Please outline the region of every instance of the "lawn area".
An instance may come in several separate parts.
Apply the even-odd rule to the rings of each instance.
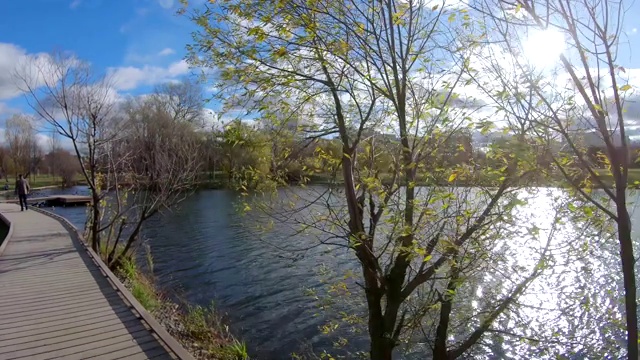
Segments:
[[[30,176],[28,180],[29,180],[29,184],[32,188],[52,186],[61,185],[62,183],[62,178],[58,176],[54,176],[46,174],[38,175]]]
[[[28,180],[30,187],[34,189],[36,188],[54,186],[60,186],[62,183],[62,178],[59,176],[54,176],[47,174],[41,174],[37,175],[33,175],[29,176]],[[15,180],[14,176],[10,175],[8,183],[12,192],[14,190]],[[74,179],[77,183],[83,180],[82,176],[78,175]],[[3,185],[0,179],[0,191]]]
[[[634,169],[628,169],[628,186],[636,188],[640,187],[640,169]],[[613,185],[613,177],[609,170],[605,169],[597,169],[596,171],[601,178],[606,184]]]

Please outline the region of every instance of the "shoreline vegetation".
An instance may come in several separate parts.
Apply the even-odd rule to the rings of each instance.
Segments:
[[[127,257],[115,274],[125,286],[148,312],[197,360],[249,360],[246,344],[233,335],[230,329],[225,323],[223,315],[217,312],[213,303],[207,307],[190,305],[184,301],[177,301],[157,287],[153,275],[153,262],[148,247],[146,253],[147,270],[143,270],[138,264],[134,254]]]
[[[441,179],[430,180],[422,179],[417,179],[415,186],[454,186],[458,187],[481,186],[490,186],[498,179],[466,179],[463,177],[458,177],[455,182],[450,182],[444,177]],[[236,189],[232,179],[223,172],[216,172],[216,176],[211,176],[211,174],[206,174],[197,182],[196,189],[203,190]],[[49,175],[36,175],[31,177],[30,181],[30,185],[33,191],[56,188],[63,188],[62,178]],[[330,174],[318,173],[307,177],[304,185],[343,185],[343,179],[339,176],[334,176]],[[529,185],[539,187],[555,187],[570,188],[571,186],[563,179],[554,182],[547,179],[543,181],[539,181],[535,179],[530,179]],[[628,183],[629,189],[636,189],[640,188],[640,169],[629,169]],[[604,169],[596,170],[605,184],[614,188],[615,184],[609,171]],[[78,175],[69,187],[87,185],[85,181]],[[13,194],[14,183],[9,181],[10,190],[0,190],[0,194]],[[380,179],[383,184],[387,185],[390,183],[383,174]],[[296,186],[304,182],[298,181],[291,181],[288,185]],[[593,189],[599,189],[596,181],[591,181]],[[400,182],[399,185],[403,186],[407,185]]]
[[[125,68],[83,59],[71,49],[22,56],[10,75],[12,87],[7,99],[23,95],[23,106],[6,118],[0,156],[6,199],[13,195],[16,174],[25,174],[34,190],[58,184],[64,187],[85,184],[68,192],[89,194],[84,239],[146,309],[197,359],[248,359],[246,344],[234,336],[214,306],[194,306],[156,285],[150,253],[143,239],[148,220],[176,206],[200,189],[227,189],[239,192],[239,214],[257,207],[271,218],[265,232],[280,222],[288,230],[274,236],[307,235],[314,244],[284,243],[272,247],[296,255],[303,251],[328,246],[326,254],[347,263],[344,274],[331,274],[319,285],[326,289],[326,302],[318,296],[311,300],[331,316],[310,338],[348,334],[331,342],[334,349],[343,348],[370,360],[391,360],[405,355],[442,360],[465,358],[640,358],[636,233],[629,193],[640,187],[640,146],[632,104],[640,88],[632,59],[620,61],[618,52],[629,27],[623,16],[633,8],[620,2],[584,0],[537,3],[522,0],[474,2],[463,6],[416,1],[213,1],[197,4],[182,0],[163,7],[191,23],[179,69],[202,71],[173,71],[177,62],[167,67],[169,75],[125,87],[117,86]],[[282,189],[315,186],[334,191],[335,195],[281,197]],[[545,195],[520,196],[519,189],[553,189]],[[272,333],[265,338],[283,350],[290,343]],[[361,346],[351,339],[362,336],[368,340]],[[543,42],[547,51],[530,54]],[[319,359],[334,359],[324,348]]]

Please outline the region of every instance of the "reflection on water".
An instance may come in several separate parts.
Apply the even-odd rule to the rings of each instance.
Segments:
[[[154,218],[147,223],[144,235],[151,247],[157,279],[163,287],[179,291],[189,302],[207,305],[213,300],[218,308],[228,313],[232,327],[261,359],[280,359],[310,343],[316,351],[331,350],[334,338],[323,335],[317,328],[324,323],[315,303],[305,293],[305,289],[319,289],[323,279],[317,272],[325,265],[340,277],[348,269],[357,269],[346,250],[318,247],[306,252],[304,257],[288,257],[274,247],[303,246],[313,241],[302,235],[295,235],[291,227],[279,226],[267,234],[255,231],[258,215],[238,216],[235,207],[236,195],[229,191],[202,191],[185,201],[173,212]],[[547,189],[544,193],[539,192],[521,195],[529,201],[518,210],[518,216],[504,241],[496,242],[492,251],[499,253],[504,263],[498,267],[488,262],[475,277],[475,283],[464,290],[476,300],[465,305],[471,313],[478,308],[485,297],[498,297],[534,269],[544,250],[546,255],[544,274],[532,282],[525,294],[513,305],[508,316],[500,317],[496,323],[504,329],[513,329],[517,334],[491,332],[475,358],[492,358],[491,354],[512,358],[553,358],[556,353],[565,353],[569,343],[575,359],[585,358],[584,354],[623,346],[624,337],[620,329],[621,290],[616,248],[605,233],[594,233],[586,228],[575,228],[566,217],[557,225],[553,208],[564,199],[560,190]],[[85,208],[55,208],[54,211],[66,217],[77,226],[84,226]],[[358,349],[366,348],[366,338],[350,334],[351,346]],[[64,190],[68,193],[83,193],[83,188]],[[530,340],[522,342],[511,335],[526,336]],[[469,329],[475,325],[467,320]],[[523,357],[525,350],[530,357]]]
[[[303,343],[309,342],[320,347],[330,347],[329,339],[319,337],[318,327],[322,322],[322,318],[313,316],[318,312],[314,305],[304,293],[304,288],[320,287],[320,279],[314,276],[315,270],[324,263],[335,264],[346,263],[346,254],[337,257],[320,254],[297,262],[277,254],[267,243],[260,241],[251,230],[251,219],[238,216],[233,205],[235,194],[229,191],[203,191],[183,202],[178,209],[169,214],[151,219],[147,224],[144,235],[151,246],[156,276],[161,286],[178,291],[190,302],[205,305],[214,301],[218,309],[227,312],[232,326],[262,359],[280,359],[283,354],[298,350]],[[86,208],[54,208],[53,211],[66,217],[78,227],[84,226]],[[79,189],[69,189],[73,193]]]

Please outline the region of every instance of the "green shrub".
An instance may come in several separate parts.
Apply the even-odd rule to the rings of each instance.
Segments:
[[[247,348],[245,343],[239,341],[231,336],[228,327],[222,323],[220,318],[216,313],[213,303],[207,308],[200,306],[189,307],[184,317],[184,325],[186,330],[193,339],[200,342],[214,358],[224,360],[245,360],[249,359]]]

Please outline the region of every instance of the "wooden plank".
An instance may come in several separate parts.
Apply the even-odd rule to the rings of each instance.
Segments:
[[[14,279],[10,281],[4,281],[2,277],[0,277],[0,282],[3,282],[0,286],[0,290],[4,288],[5,289],[14,288],[18,286],[22,286],[24,288],[28,288],[32,286],[36,287],[50,284],[57,280],[60,280],[60,278],[52,277],[51,278],[29,277],[19,281]],[[86,278],[84,273],[81,271],[75,271],[65,280],[65,284],[70,281],[76,279]]]
[[[68,332],[63,331],[52,333],[50,337],[38,339],[22,343],[17,343],[6,346],[0,347],[0,356],[6,356],[10,353],[18,353],[21,351],[27,351],[32,349],[55,348],[63,348],[68,347],[74,344],[82,344],[86,342],[86,338],[94,338],[98,336],[103,337],[114,337],[122,335],[126,335],[130,336],[138,332],[146,330],[142,323],[138,322],[136,324],[132,324],[128,329],[125,324],[119,323],[102,327],[95,328],[82,332],[71,330]]]
[[[16,305],[34,303],[38,303],[50,299],[52,300],[67,295],[71,295],[83,293],[98,293],[105,294],[111,291],[111,289],[105,289],[94,286],[86,286],[82,287],[70,288],[64,289],[50,290],[46,293],[37,294],[30,296],[24,296],[24,303],[22,298],[18,297],[3,299],[0,303],[0,307],[11,307],[12,305]]]
[[[22,298],[27,299],[33,296],[37,296],[38,294],[49,293],[57,293],[64,292],[68,290],[80,288],[85,289],[95,289],[108,290],[109,288],[105,286],[101,287],[97,284],[88,282],[81,284],[68,284],[56,286],[48,287],[42,287],[39,292],[38,289],[28,289],[21,291],[18,290],[9,292],[8,294],[3,294],[3,300],[9,301]]]
[[[72,253],[76,251],[76,249],[66,249],[54,252],[50,251],[46,252],[36,253],[34,246],[29,246],[22,252],[33,252],[27,262],[22,259],[11,259],[7,255],[3,273],[12,272],[33,272],[37,273],[40,272],[44,275],[48,274],[42,271],[46,269],[65,270],[79,269],[87,266],[79,259],[76,259]]]
[[[69,292],[46,294],[36,297],[31,297],[28,299],[22,300],[18,303],[14,302],[0,303],[0,309],[4,309],[16,307],[20,308],[20,307],[38,303],[46,304],[54,301],[67,299],[76,297],[81,294],[103,294],[99,289],[88,290],[80,289],[76,289],[73,291]]]
[[[77,346],[82,351],[88,351],[93,348],[99,348],[105,346],[121,343],[133,344],[135,337],[143,337],[146,335],[151,336],[147,330],[143,329],[132,333],[127,332],[121,333],[102,333],[100,332],[92,337],[81,337],[62,343],[58,343],[37,347],[22,349],[14,351],[7,355],[0,353],[0,356],[9,356],[12,358],[22,358],[35,359],[39,355],[44,355],[43,357],[47,359],[65,356],[67,354],[74,354],[68,350]]]
[[[30,328],[23,328],[18,331],[14,331],[0,336],[0,343],[7,340],[19,339],[21,338],[35,336],[42,334],[68,329],[79,328],[87,325],[98,324],[109,324],[113,322],[122,322],[138,318],[129,312],[125,312],[121,317],[115,317],[109,313],[105,313],[99,316],[90,316],[90,315],[80,318],[69,318],[67,322],[63,321],[55,322],[50,326],[42,326],[46,324],[39,324]]]
[[[64,306],[75,306],[79,307],[90,306],[96,303],[93,301],[98,301],[102,299],[106,299],[108,303],[112,303],[112,300],[119,299],[119,295],[114,292],[106,295],[99,293],[85,294],[69,299],[64,299],[56,301],[34,303],[26,305],[11,307],[0,307],[0,317],[4,319],[9,319],[14,314],[21,314],[33,312],[51,312]]]
[[[3,274],[2,278],[10,279],[11,283],[15,285],[20,285],[26,288],[33,284],[60,285],[64,285],[70,282],[78,280],[88,280],[104,284],[109,282],[102,278],[101,273],[95,272],[83,272],[79,269],[70,269],[68,270],[44,268],[39,271],[44,271],[54,273],[59,273],[58,277],[51,277],[40,274],[31,270],[27,272],[21,272],[15,271],[12,273],[13,277],[5,276]],[[3,282],[3,287],[5,286]]]
[[[153,342],[149,342],[136,347],[127,348],[119,351],[114,351],[108,355],[113,359],[141,360],[148,359],[163,355],[168,359],[171,359],[172,357],[168,355],[166,351],[162,348],[156,346]],[[97,357],[93,357],[89,359],[94,359]]]
[[[68,304],[75,304],[81,308],[86,306],[90,308],[98,299],[106,299],[109,304],[113,304],[120,303],[120,296],[116,293],[112,293],[105,295],[99,292],[93,292],[95,293],[85,294],[81,297],[77,297],[68,299],[58,299],[55,301],[41,301],[36,303],[24,304],[21,307],[20,304],[15,304],[11,306],[4,307],[0,307],[0,317],[7,316],[18,313],[25,313],[35,311],[45,311],[52,312],[59,308]]]
[[[85,270],[78,266],[77,268],[65,268],[66,270],[52,269],[48,267],[36,271],[28,269],[20,270],[16,270],[12,272],[7,271],[7,272],[0,274],[0,281],[2,281],[2,286],[9,284],[17,284],[27,282],[33,283],[50,282],[60,279],[61,276],[73,277],[78,276],[83,276],[88,273],[91,274],[100,274],[99,270]],[[40,271],[52,271],[52,274],[41,274]],[[83,268],[87,266],[82,263]]]
[[[157,356],[150,357],[150,359],[157,360],[168,360],[175,359],[175,358],[172,354],[164,353],[166,354],[155,355]]]
[[[93,282],[100,281],[101,279],[100,275],[96,274],[93,276],[86,276],[93,274],[88,272],[83,274],[75,269],[73,275],[68,275],[60,274],[57,279],[56,277],[49,278],[45,278],[36,273],[32,273],[28,276],[23,276],[15,271],[16,277],[11,279],[7,283],[3,283],[0,288],[10,286],[6,284],[9,284],[13,287],[19,286],[26,289],[35,284],[42,285],[52,285],[50,286],[64,285],[71,282],[79,280],[92,280]],[[42,269],[42,271],[57,272],[55,269]],[[20,279],[16,278],[20,275]],[[93,277],[97,277],[97,279]],[[1,277],[0,281],[2,281]]]
[[[126,307],[117,307],[119,308],[100,309],[93,311],[88,311],[83,314],[77,314],[72,317],[67,316],[37,320],[30,323],[26,322],[23,322],[14,326],[7,327],[3,329],[0,329],[0,337],[6,336],[8,334],[16,333],[26,331],[30,331],[41,328],[46,328],[58,325],[63,325],[67,323],[72,323],[80,321],[84,321],[90,319],[102,319],[99,321],[103,321],[105,317],[115,317],[124,318],[127,314],[131,314],[130,309]]]
[[[155,357],[174,358],[172,351],[178,351],[182,360],[193,358],[148,314],[96,256],[93,252],[77,240],[77,231],[67,222],[63,222],[55,215],[46,216],[39,210],[20,212],[15,205],[0,204],[0,211],[15,230],[0,260],[0,358],[50,359],[59,357],[84,359],[93,357],[108,358],[148,358]],[[69,197],[67,201],[79,201],[77,197]]]
[[[61,204],[88,204],[92,202],[92,198],[90,196],[70,195],[51,195],[53,196],[35,197],[27,198],[27,203],[30,204],[40,203]],[[18,204],[20,199],[8,199],[3,201],[3,203],[14,204]]]
[[[10,293],[12,292],[19,293],[23,292],[26,293],[37,293],[39,289],[41,293],[50,290],[54,290],[60,288],[64,288],[76,286],[81,286],[87,284],[98,286],[94,278],[81,275],[70,277],[65,277],[63,276],[54,282],[50,281],[36,281],[20,282],[9,288],[4,290]],[[3,285],[3,288],[7,287]]]
[[[74,359],[83,360],[89,358],[113,359],[110,355],[112,352],[133,347],[144,345],[150,342],[157,342],[157,339],[150,334],[146,334],[146,335],[139,337],[134,341],[130,339],[116,339],[120,341],[109,341],[104,341],[96,342],[92,345],[82,345],[58,350],[48,353],[29,357],[28,360],[46,360],[63,358],[64,359]]]
[[[138,318],[130,314],[125,318],[110,317],[99,322],[92,318],[90,322],[82,323],[67,324],[63,326],[55,326],[28,332],[21,332],[0,338],[0,351],[5,347],[36,342],[34,341],[45,340],[55,338],[65,334],[77,334],[92,330],[99,329],[106,330],[111,326],[122,325],[127,323],[132,324],[139,324]]]
[[[78,306],[74,304],[74,306],[58,309],[45,313],[24,313],[19,316],[11,318],[5,317],[0,325],[0,329],[25,323],[29,323],[32,321],[47,320],[47,319],[70,316],[74,316],[78,311]],[[114,306],[106,301],[98,304],[87,304],[87,309],[106,309]]]

